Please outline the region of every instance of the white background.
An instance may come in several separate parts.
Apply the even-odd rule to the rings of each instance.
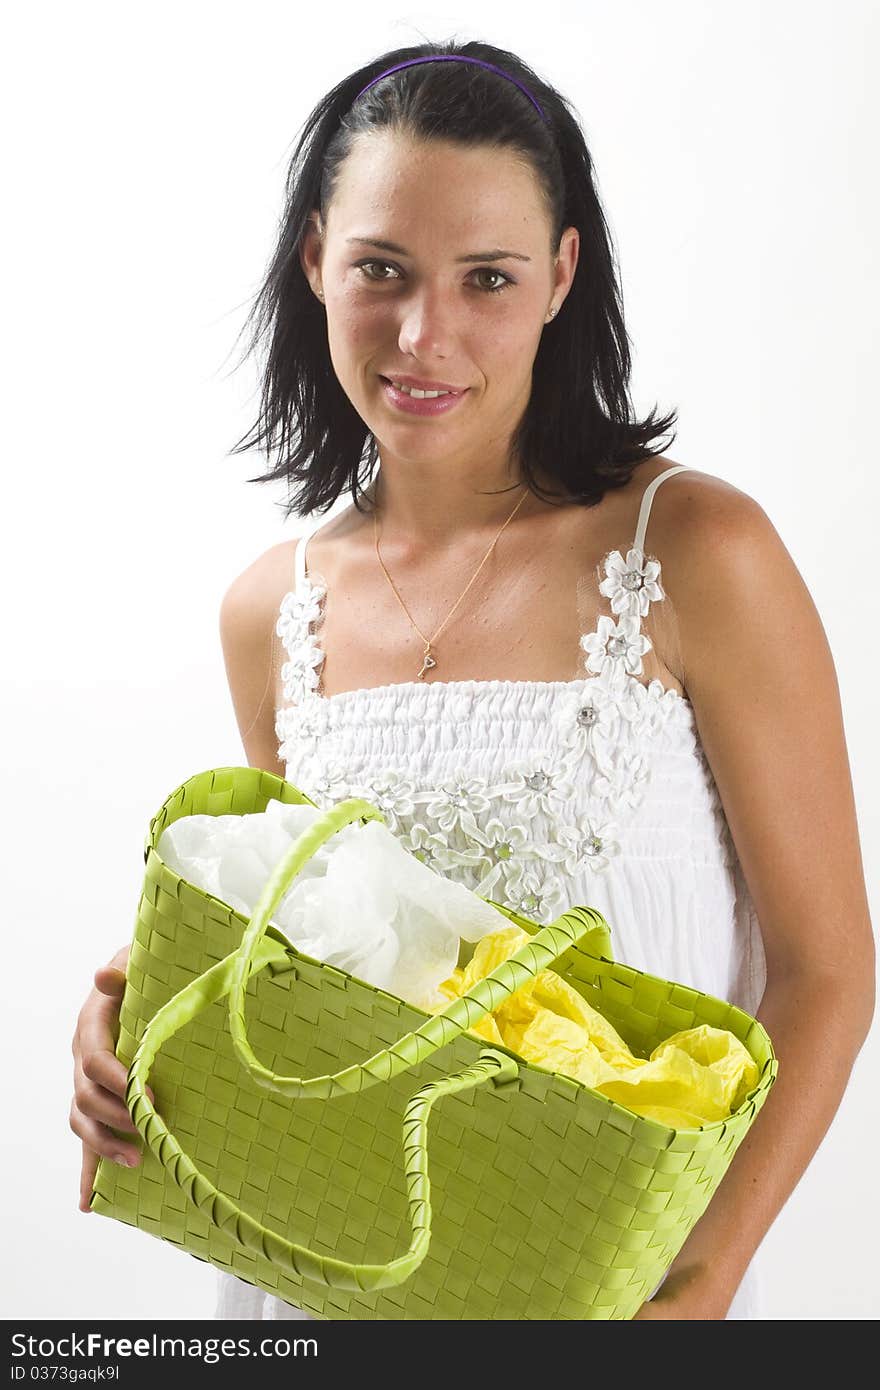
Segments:
[[[243,762],[218,639],[218,606],[229,581],[266,547],[296,532],[283,518],[281,491],[244,482],[263,467],[260,455],[226,456],[254,418],[256,380],[249,367],[231,375],[237,334],[272,247],[288,156],[306,112],[344,74],[392,47],[458,36],[514,49],[573,100],[581,116],[622,267],[626,323],[635,348],[635,407],[681,410],[672,459],[722,476],[759,500],[781,534],[817,603],[837,662],[869,885],[877,884],[879,806],[876,747],[878,252],[878,8],[870,3],[655,3],[493,4],[413,9],[397,20],[363,5],[30,3],[8,15],[3,89],[5,478],[0,554],[7,677],[3,684],[6,979],[4,1012],[4,1316],[42,1318],[211,1316],[214,1272],[170,1246],[77,1207],[80,1144],[68,1127],[73,1023],[96,968],[131,937],[147,822],[171,790],[197,770]],[[833,1128],[761,1247],[772,1319],[867,1319],[880,1313],[875,1273],[878,1029],[861,1053]]]

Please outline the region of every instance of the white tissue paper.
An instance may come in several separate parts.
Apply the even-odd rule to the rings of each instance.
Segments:
[[[272,920],[295,948],[312,957],[334,965],[425,1010],[439,1002],[438,986],[450,977],[458,963],[461,938],[472,943],[510,924],[509,920],[467,888],[444,877],[414,857],[380,821],[354,822],[334,834],[306,863],[278,905]],[[323,813],[309,805],[288,805],[272,799],[264,812],[241,815],[195,815],[180,818],[163,830],[156,848],[161,859],[172,871],[250,917],[273,869],[295,839]]]

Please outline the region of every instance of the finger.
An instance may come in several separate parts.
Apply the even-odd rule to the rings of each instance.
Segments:
[[[77,1056],[74,1071],[74,1088],[76,1105],[82,1114],[104,1125],[131,1132],[137,1132],[137,1128],[132,1119],[126,1103],[115,1096],[107,1089],[91,1080],[84,1071],[81,1058]]]
[[[77,1060],[84,1077],[113,1096],[121,1098],[124,1112],[128,1115],[128,1109],[125,1100],[129,1077],[127,1068],[112,1052],[102,1050],[89,1053],[81,1052]],[[155,1105],[155,1094],[148,1084],[145,1089],[151,1103]]]
[[[82,1158],[78,1209],[89,1214],[92,1210],[91,1199],[94,1188],[96,1175],[101,1156],[83,1143],[82,1148]]]
[[[125,989],[126,979],[124,971],[113,966],[104,966],[96,970],[94,976],[94,985],[102,994],[121,999]]]
[[[133,1167],[140,1163],[140,1150],[133,1144],[114,1134],[110,1129],[101,1125],[82,1113],[74,1100],[71,1105],[69,1120],[70,1128],[95,1153],[112,1161]]]
[[[119,1028],[119,998],[109,997],[95,990],[90,995],[80,1011],[73,1043],[73,1054],[81,1056],[86,1076],[121,1096],[124,1092],[125,1082],[125,1068],[114,1057]],[[93,1054],[101,1054],[102,1061],[96,1064],[99,1068],[99,1074],[94,1074],[91,1068]]]
[[[83,1143],[82,1150],[82,1161],[80,1183],[79,1210],[86,1212],[91,1212],[90,1198],[94,1187],[94,1181],[100,1156]]]
[[[128,1080],[128,1072],[123,1063],[116,1057],[114,1052],[106,1048],[93,1048],[90,1052],[84,1045],[80,1050],[79,1055],[82,1071],[89,1081],[118,1097],[124,1098]]]

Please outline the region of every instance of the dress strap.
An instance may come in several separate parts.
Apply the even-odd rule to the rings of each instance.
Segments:
[[[307,545],[312,536],[326,523],[333,519],[325,515],[316,517],[311,515],[305,519],[305,527],[296,544],[294,559],[294,587],[297,594],[301,594],[306,574]]]
[[[651,507],[655,493],[661,484],[667,479],[680,472],[688,469],[690,465],[675,465],[662,473],[652,480],[645,489],[642,499],[633,546],[637,550],[643,551],[645,538]]]

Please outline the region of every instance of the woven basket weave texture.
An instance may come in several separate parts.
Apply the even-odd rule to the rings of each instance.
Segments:
[[[186,1022],[158,1051],[149,1076],[158,1112],[179,1147],[153,1133],[130,1085],[129,1106],[146,1142],[141,1164],[132,1171],[102,1159],[96,1175],[91,1208],[163,1239],[324,1319],[630,1319],[656,1286],[706,1206],[773,1084],[778,1065],[762,1025],[732,1004],[638,971],[609,958],[606,923],[590,909],[573,909],[562,918],[582,936],[551,963],[614,1026],[637,1055],[646,1056],[671,1033],[706,1023],[735,1033],[759,1064],[760,1081],[731,1118],[696,1130],[674,1130],[632,1112],[576,1081],[515,1058],[514,1078],[439,1092],[426,1125],[430,1209],[415,1271],[391,1286],[367,1288],[353,1275],[346,1289],[301,1275],[283,1240],[347,1265],[393,1263],[410,1247],[413,1190],[403,1166],[408,1109],[415,1092],[475,1067],[489,1052],[484,1041],[461,1032],[428,1056],[358,1090],[294,1097],[255,1083],[230,1034],[230,1000],[219,997]],[[164,827],[180,816],[242,814],[264,810],[270,799],[312,804],[295,786],[258,768],[220,768],[197,774],[172,792],[150,823],[116,1055],[130,1067],[152,1019],[177,993],[241,948],[248,919],[167,869],[154,848]],[[430,1015],[346,973],[299,953],[271,925],[264,930],[265,966],[247,979],[244,1003],[247,1040],[266,1071],[281,1078],[330,1078],[366,1062],[425,1025]],[[535,935],[538,925],[495,903],[502,915]],[[247,1214],[256,1236],[235,1219],[236,1209]]]

